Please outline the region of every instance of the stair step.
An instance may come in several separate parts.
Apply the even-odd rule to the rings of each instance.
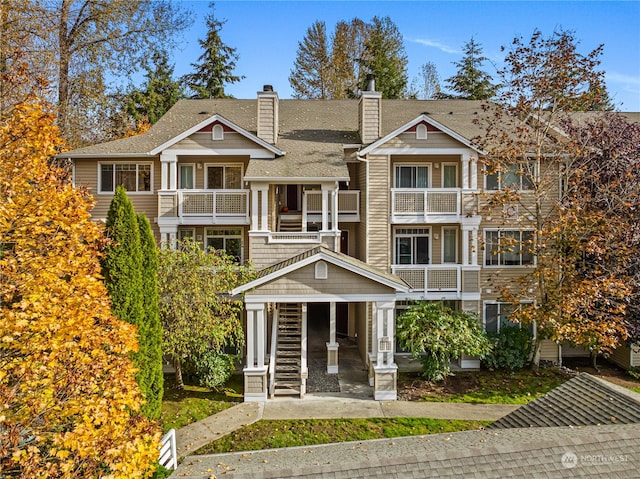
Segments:
[[[273,394],[276,395],[300,395],[300,389],[288,388],[284,389],[275,389]]]
[[[279,358],[278,363],[281,364],[293,364],[300,365],[300,358],[292,357],[281,357],[283,358]]]
[[[275,368],[275,374],[277,378],[280,372],[281,373],[294,373],[298,375],[300,374],[300,369],[302,368],[298,365],[277,365]]]

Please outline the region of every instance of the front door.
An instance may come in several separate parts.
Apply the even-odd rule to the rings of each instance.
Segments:
[[[286,206],[288,207],[289,211],[299,211],[298,202],[298,194],[299,190],[298,185],[286,185],[287,191],[287,202]]]

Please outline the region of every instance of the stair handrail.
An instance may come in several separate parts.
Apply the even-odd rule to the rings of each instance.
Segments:
[[[274,317],[272,323],[271,347],[270,352],[268,374],[269,372],[269,395],[273,395],[275,390],[275,360],[277,344],[277,336],[279,316],[279,309],[275,308]]]

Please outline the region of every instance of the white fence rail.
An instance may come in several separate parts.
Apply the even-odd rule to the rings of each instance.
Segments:
[[[440,189],[392,189],[392,195],[393,215],[431,215],[454,214],[459,215],[461,211],[461,189]]]
[[[170,429],[163,437],[161,441],[160,450],[159,464],[168,469],[177,469],[177,462],[178,458],[177,456],[176,433],[175,429]]]

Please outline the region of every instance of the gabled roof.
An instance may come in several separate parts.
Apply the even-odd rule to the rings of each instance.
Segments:
[[[470,139],[463,136],[452,130],[443,124],[428,116],[426,112],[422,114],[376,141],[364,148],[359,152],[361,155],[365,155],[380,147],[395,137],[413,127],[422,123],[427,123],[463,144],[469,148],[474,150],[480,154],[484,154],[485,153],[471,143]]]
[[[373,267],[357,259],[342,253],[335,252],[322,246],[318,246],[288,259],[258,271],[256,279],[237,287],[231,291],[232,296],[243,293],[306,266],[321,260],[334,265],[401,292],[409,292],[409,285],[401,279],[396,276]]]
[[[488,426],[494,429],[529,427],[571,426],[582,426],[608,424],[640,424],[640,395],[632,391],[618,386],[585,373],[582,373],[557,387],[541,397],[505,416]]]

